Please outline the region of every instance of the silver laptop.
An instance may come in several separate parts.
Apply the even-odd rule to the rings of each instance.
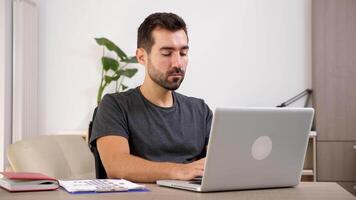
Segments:
[[[207,153],[204,174],[201,180],[182,181],[176,180],[157,180],[158,185],[201,192],[265,188],[284,187],[296,186],[300,181],[309,134],[314,113],[313,108],[217,108],[214,113]]]

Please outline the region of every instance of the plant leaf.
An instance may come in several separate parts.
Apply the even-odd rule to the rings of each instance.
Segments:
[[[130,78],[132,77],[136,74],[138,70],[136,68],[132,68],[132,69],[119,70],[119,73],[117,74],[122,75]]]
[[[110,77],[113,79],[111,80],[117,81],[121,76],[122,75],[118,73],[116,76]]]
[[[108,85],[112,80],[112,77],[111,76],[107,76],[107,75],[103,78],[105,78],[105,83],[106,81]]]
[[[123,92],[124,91],[128,88],[129,87],[123,84],[121,84]]]
[[[118,58],[119,56],[121,60],[129,59],[128,58],[128,56],[114,43],[108,39],[104,37],[102,38],[95,38],[95,39],[97,43],[98,44],[102,46],[105,46],[108,50],[113,51],[117,54]]]
[[[118,69],[119,65],[119,63],[114,59],[107,57],[102,57],[102,62],[104,70],[107,71],[110,69],[113,69],[111,70],[116,71]]]
[[[126,59],[122,60],[122,62],[129,63],[138,63],[136,56],[131,56],[133,57],[129,57]]]

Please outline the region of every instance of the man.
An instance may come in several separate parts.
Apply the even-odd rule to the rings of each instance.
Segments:
[[[172,13],[154,13],[147,17],[138,29],[138,41],[136,55],[138,62],[146,67],[146,73],[144,81],[141,86],[126,92],[105,95],[99,106],[94,122],[91,143],[96,143],[106,173],[109,178],[123,178],[137,182],[153,182],[159,179],[168,179],[189,180],[203,175],[206,149],[212,117],[212,112],[203,100],[185,96],[173,91],[178,89],[184,78],[188,61],[188,37],[185,22],[178,16]]]

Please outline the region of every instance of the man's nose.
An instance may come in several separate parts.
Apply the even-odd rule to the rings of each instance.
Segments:
[[[181,57],[180,53],[175,53],[172,57],[172,67],[176,67],[181,68],[182,66],[182,55]]]

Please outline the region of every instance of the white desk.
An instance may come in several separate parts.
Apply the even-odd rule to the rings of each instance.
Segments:
[[[151,192],[136,192],[89,194],[70,194],[61,189],[56,191],[34,192],[10,193],[0,188],[0,199],[3,200],[93,200],[91,199],[100,200],[112,200],[116,199],[125,200],[226,200],[264,200],[268,199],[275,200],[349,200],[356,200],[354,196],[335,183],[307,182],[302,182],[297,187],[293,188],[268,189],[260,190],[252,190],[208,193],[198,193],[174,189],[160,187],[153,184],[149,184],[147,185]]]

